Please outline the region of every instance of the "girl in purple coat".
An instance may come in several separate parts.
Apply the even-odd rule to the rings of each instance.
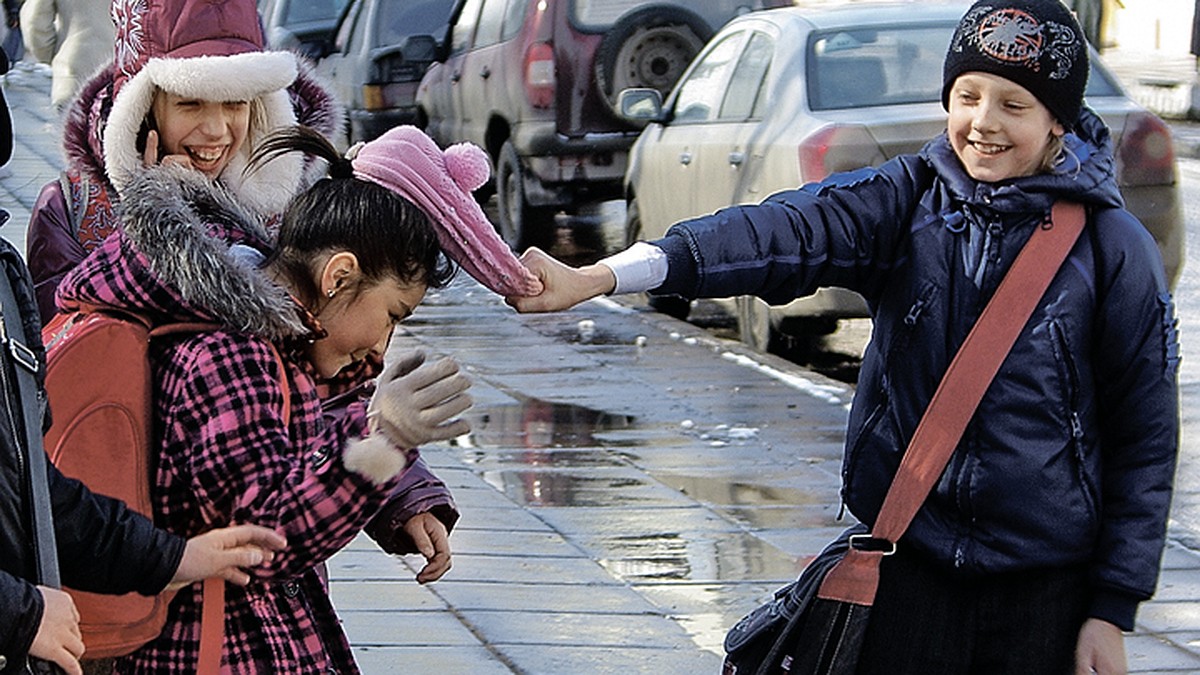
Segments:
[[[371,354],[383,355],[394,326],[412,313],[429,287],[442,286],[453,273],[436,228],[457,232],[487,224],[470,192],[487,173],[486,158],[477,147],[442,153],[424,134],[411,127],[396,129],[362,148],[353,160],[342,159],[319,134],[298,131],[263,144],[263,162],[298,148],[329,162],[331,176],[297,198],[285,212],[276,245],[264,258],[253,244],[266,236],[255,218],[218,185],[194,171],[171,166],[149,167],[131,179],[121,206],[121,227],[64,280],[59,302],[116,305],[162,320],[220,323],[223,329],[162,340],[152,348],[159,455],[155,483],[156,522],[184,536],[234,522],[254,522],[280,529],[291,546],[259,569],[248,587],[229,589],[226,599],[223,671],[237,673],[355,673],[357,668],[327,592],[322,563],[357,535],[388,499],[421,444],[461,435],[468,425],[455,417],[469,407],[468,381],[449,358],[427,362],[421,353],[402,354],[381,376],[371,401],[352,401],[342,416],[325,417],[316,389],[317,377],[327,378]],[[161,637],[115,664],[119,673],[183,672],[197,661],[201,593],[184,590],[174,599]],[[244,244],[228,245],[225,230],[236,230]],[[476,260],[490,252],[474,250]]]

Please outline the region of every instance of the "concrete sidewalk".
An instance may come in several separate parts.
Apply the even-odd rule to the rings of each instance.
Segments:
[[[396,349],[417,346],[456,357],[474,377],[473,433],[455,442],[427,448],[424,455],[453,490],[464,517],[453,534],[454,567],[443,580],[422,588],[412,580],[420,558],[394,558],[361,537],[330,561],[333,596],[365,673],[718,673],[721,639],[730,625],[796,574],[804,562],[846,525],[836,521],[840,462],[850,387],[709,335],[694,326],[603,299],[554,315],[519,316],[462,274],[450,288],[432,294],[397,335]],[[1138,630],[1125,641],[1133,673],[1200,673],[1200,556],[1173,539],[1167,550],[1158,596],[1140,611]],[[62,163],[54,116],[47,108],[48,80],[42,69],[19,69],[3,85],[12,109],[18,147],[8,175],[0,180],[0,200],[14,215],[2,232],[22,248],[28,213],[42,184],[57,177]]]

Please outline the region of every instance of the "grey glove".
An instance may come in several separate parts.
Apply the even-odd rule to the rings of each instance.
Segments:
[[[387,366],[377,380],[377,386],[368,408],[368,416],[372,433],[382,433],[396,446],[406,449],[416,448],[431,442],[450,439],[467,433],[470,429],[468,422],[455,417],[471,407],[473,401],[466,391],[471,385],[469,378],[460,372],[457,362],[447,356],[426,364],[426,354],[421,350],[403,352],[396,360]]]

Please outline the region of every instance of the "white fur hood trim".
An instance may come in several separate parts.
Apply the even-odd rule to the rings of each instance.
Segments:
[[[300,187],[303,173],[303,157],[296,152],[285,155],[263,166],[249,177],[243,174],[251,152],[269,132],[296,124],[296,117],[286,88],[296,79],[298,71],[296,57],[288,52],[249,52],[244,54],[176,59],[152,59],[132,78],[123,85],[114,102],[104,133],[106,172],[118,193],[123,193],[136,171],[142,167],[142,155],[136,148],[137,135],[151,107],[156,91],[162,89],[180,95],[218,101],[252,100],[250,129],[242,148],[220,176],[220,181],[244,204],[263,216],[281,212]]]

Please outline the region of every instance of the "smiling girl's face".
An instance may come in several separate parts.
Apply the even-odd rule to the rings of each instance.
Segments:
[[[960,75],[955,82],[949,97],[948,134],[952,148],[969,174],[978,181],[994,182],[1038,173],[1044,165],[1053,137],[1061,137],[1065,132],[1064,128],[1038,99],[1026,89],[1012,81],[993,74],[973,71]]]
[[[186,158],[186,163],[211,179],[216,179],[242,147],[248,134],[250,115],[250,104],[246,101],[219,102],[180,96],[160,90],[156,94],[151,107],[159,139],[161,160],[168,156]]]

